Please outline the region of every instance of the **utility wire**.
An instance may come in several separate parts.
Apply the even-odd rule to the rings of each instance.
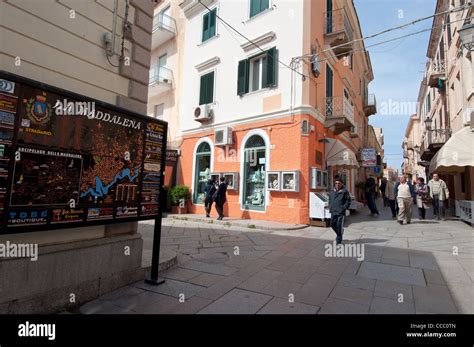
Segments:
[[[239,31],[232,26],[216,13],[212,12],[212,11],[209,7],[204,4],[203,4],[201,0],[199,0],[199,3],[208,10],[211,14],[212,15],[216,16],[219,20],[234,31],[241,36],[250,43],[256,47],[263,52],[267,52],[264,50],[257,44],[248,38]],[[302,76],[303,80],[305,80],[307,76],[301,73],[290,66],[283,62],[278,59],[278,63]]]
[[[351,54],[358,52],[367,52],[367,49],[373,47],[399,40],[412,36],[426,32],[431,31],[435,29],[443,27],[448,24],[450,24],[461,21],[470,20],[474,17],[469,17],[465,19],[454,20],[448,23],[442,24],[444,25],[437,26],[411,33],[405,35],[390,39],[370,45],[366,46],[365,49],[355,49],[348,52],[340,53],[335,55],[336,58],[340,56]],[[324,59],[319,59],[318,61],[320,62],[324,62],[330,59],[326,58]]]
[[[433,15],[420,18],[408,23],[395,27],[384,30],[375,34],[370,35],[362,38],[353,40],[353,41],[332,47],[326,49],[321,51],[316,54],[306,54],[298,58],[305,58],[310,57],[317,56],[322,53],[338,48],[346,46],[358,42],[363,41],[374,38],[383,34],[396,30],[402,29],[409,26],[441,15],[450,14],[456,12],[462,11],[470,8],[474,6],[472,3],[468,3],[464,5],[450,10],[442,12],[436,13]]]

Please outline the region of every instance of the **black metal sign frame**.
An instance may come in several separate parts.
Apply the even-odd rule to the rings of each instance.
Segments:
[[[0,78],[12,82],[17,86],[21,86],[16,104],[13,137],[9,157],[7,183],[2,214],[0,221],[0,234],[9,234],[48,230],[84,227],[147,220],[161,220],[162,212],[162,205],[159,201],[163,191],[164,178],[163,174],[166,161],[167,123],[159,120],[136,113],[105,102],[20,76],[1,70]],[[53,209],[71,210],[70,206],[63,203],[54,205],[42,209],[48,211],[45,224],[21,226],[12,226],[8,224],[9,215],[18,207],[12,208],[10,201],[12,193],[16,155],[26,146],[33,156],[37,153],[58,153],[65,150],[43,145],[23,144],[18,142],[18,134],[21,120],[20,107],[24,98],[24,86],[41,90],[47,93],[53,93],[62,97],[83,102],[94,103],[96,107],[124,115],[131,120],[139,121],[144,124],[142,132],[143,139],[141,161],[141,165],[139,173],[137,201],[135,204],[137,209],[136,216],[126,216],[125,212],[123,217],[117,218],[117,205],[103,207],[113,209],[113,218],[93,220],[88,219],[88,210],[100,208],[78,203],[74,209],[80,211],[82,208],[82,218],[69,222],[62,221],[52,224]],[[152,175],[159,175],[159,192],[156,200],[152,202],[153,206],[157,206],[157,212],[144,216],[142,209],[144,205],[142,200],[143,182],[145,175],[145,161],[151,155],[147,150],[147,137],[149,128],[151,134],[155,128],[162,134],[161,143],[160,169],[156,170],[156,165]],[[23,209],[30,212],[39,208],[26,206]],[[152,148],[156,150],[160,145],[158,144]],[[1,90],[0,94],[5,95]]]

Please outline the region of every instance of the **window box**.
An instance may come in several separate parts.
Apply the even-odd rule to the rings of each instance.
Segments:
[[[281,191],[281,173],[279,172],[267,172],[267,190],[270,191]]]
[[[294,192],[299,192],[299,171],[288,171],[286,172],[282,172],[281,175],[281,191]]]

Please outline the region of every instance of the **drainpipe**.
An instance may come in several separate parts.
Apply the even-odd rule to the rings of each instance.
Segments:
[[[114,0],[114,6],[113,21],[112,40],[112,54],[115,55],[115,45],[116,39],[115,41],[116,35],[116,27],[118,12],[118,0]]]

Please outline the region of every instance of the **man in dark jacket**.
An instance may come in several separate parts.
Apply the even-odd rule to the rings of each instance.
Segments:
[[[370,210],[370,215],[373,216],[378,216],[379,214],[376,204],[376,194],[377,196],[376,187],[376,183],[373,177],[369,177],[366,181],[365,192],[366,197],[369,210]]]
[[[214,180],[210,179],[209,179],[204,189],[205,198],[204,201],[205,205],[206,217],[210,218],[210,212],[212,207],[213,201],[213,196],[216,191],[216,188]]]
[[[336,244],[341,244],[344,230],[343,228],[344,224],[345,211],[350,207],[351,202],[351,198],[349,192],[344,188],[344,184],[340,178],[335,179],[335,186],[334,190],[330,192],[329,199],[329,208],[331,215],[331,226],[337,235],[336,240]]]
[[[220,177],[220,183],[215,194],[215,198],[214,200],[216,204],[216,209],[219,215],[220,216],[216,219],[219,220],[223,220],[224,216],[223,209],[223,207],[226,201],[226,197],[227,185],[224,177]]]

